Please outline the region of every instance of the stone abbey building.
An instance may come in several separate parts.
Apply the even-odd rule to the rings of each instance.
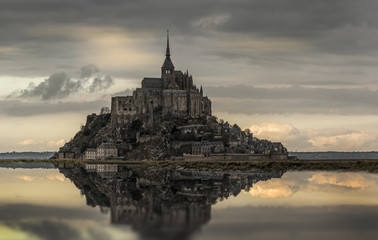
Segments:
[[[122,128],[125,124],[129,124],[136,119],[145,119],[147,123],[152,125],[154,116],[158,112],[163,115],[171,114],[175,116],[179,116],[195,118],[203,116],[211,116],[211,101],[207,96],[203,96],[202,85],[200,90],[194,85],[192,76],[179,70],[175,70],[175,68],[170,57],[169,36],[167,33],[166,57],[161,69],[161,77],[157,78],[145,78],[142,80],[141,87],[136,89],[131,96],[120,96],[112,97],[111,110],[111,120],[112,126],[116,129]]]

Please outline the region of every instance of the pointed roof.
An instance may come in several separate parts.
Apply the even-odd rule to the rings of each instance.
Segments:
[[[167,30],[167,41],[166,56],[165,60],[163,64],[162,68],[170,69],[174,69],[174,66],[170,58],[170,54],[169,39],[169,30]]]

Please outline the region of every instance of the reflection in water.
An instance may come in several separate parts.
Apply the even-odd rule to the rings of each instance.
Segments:
[[[194,232],[211,219],[211,205],[232,195],[236,196],[243,190],[248,191],[254,183],[273,178],[279,178],[283,175],[284,171],[274,171],[266,172],[259,170],[244,172],[233,172],[180,170],[134,167],[118,165],[94,164],[83,167],[60,168],[60,172],[73,181],[76,186],[86,196],[87,204],[91,206],[99,206],[102,212],[110,211],[112,224],[130,224],[136,231],[140,233],[142,238],[177,239],[186,239]]]

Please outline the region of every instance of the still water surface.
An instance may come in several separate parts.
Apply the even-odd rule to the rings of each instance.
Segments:
[[[215,172],[180,170],[163,170],[111,165],[89,165],[85,167],[72,167],[46,169],[26,168],[0,168],[0,240],[26,239],[30,240],[45,239],[100,239],[258,239],[378,239],[378,175],[361,172],[302,172],[284,171],[266,172],[259,170],[244,172]]]

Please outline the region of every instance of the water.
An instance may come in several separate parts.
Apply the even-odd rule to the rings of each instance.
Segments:
[[[180,170],[163,170],[111,165],[89,165],[85,167],[47,168],[0,168],[0,240],[29,239],[33,240],[44,239],[197,239],[376,239],[378,235],[378,175],[364,172],[302,172],[284,171],[266,172],[258,170],[243,172],[215,172]]]

